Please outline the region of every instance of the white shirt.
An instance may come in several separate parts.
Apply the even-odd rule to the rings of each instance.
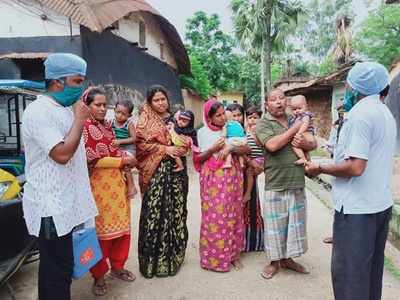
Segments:
[[[94,218],[97,214],[97,208],[90,187],[85,151],[83,139],[74,155],[66,165],[59,164],[49,157],[50,151],[58,144],[62,142],[69,132],[74,119],[72,109],[60,106],[48,96],[39,95],[37,99],[28,106],[24,113],[22,120],[22,136],[25,148],[25,156],[26,160],[25,173],[27,182],[24,187],[23,205],[24,215],[28,230],[31,235],[39,236],[42,217],[52,216],[58,236],[66,235],[76,226]]]
[[[378,95],[373,95],[360,100],[352,109],[349,114],[348,119],[344,124],[340,134],[338,143],[335,148],[334,159],[336,164],[352,157],[367,160],[366,170],[360,177],[344,178],[335,177],[333,183],[333,202],[335,210],[339,211],[343,208],[344,214],[371,214],[381,212],[387,209],[393,205],[392,194],[390,186],[393,168],[393,160],[395,152],[397,129],[395,120],[386,105],[381,102]]]
[[[216,142],[222,135],[223,131],[222,130],[216,131],[210,130],[207,126],[203,126],[200,130],[199,128],[197,135],[200,152],[203,152],[209,150]]]

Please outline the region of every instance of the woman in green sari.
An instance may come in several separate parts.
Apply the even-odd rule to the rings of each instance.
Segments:
[[[172,145],[170,136],[166,125],[170,119],[168,93],[162,86],[154,86],[147,92],[147,101],[140,116],[137,126],[137,155],[139,167],[139,182],[143,199],[142,204],[139,229],[139,265],[141,274],[147,278],[173,276],[178,272],[184,260],[188,237],[188,232],[186,224],[187,214],[186,204],[188,189],[188,180],[187,169],[174,173],[175,163],[173,157],[183,156],[189,148],[181,148]]]

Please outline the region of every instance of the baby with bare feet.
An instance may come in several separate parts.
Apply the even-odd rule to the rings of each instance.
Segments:
[[[308,111],[308,107],[307,102],[305,96],[301,95],[298,95],[291,98],[290,105],[293,115],[289,120],[289,127],[292,127],[297,121],[301,121],[302,125],[298,131],[296,135],[315,135],[315,128],[313,122],[314,114]],[[309,153],[304,151],[304,150],[299,148],[293,147],[295,153],[299,159],[294,163],[297,165],[305,165],[310,159]]]

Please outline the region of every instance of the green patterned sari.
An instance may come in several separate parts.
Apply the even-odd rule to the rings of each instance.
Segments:
[[[188,237],[188,232],[186,224],[187,214],[187,207],[188,181],[187,170],[175,173],[173,171],[175,162],[171,159],[164,159],[160,164],[149,184],[149,188],[143,197],[140,219],[139,232],[139,242],[138,246],[139,256],[139,265],[141,274],[147,278],[173,276],[178,272],[184,260]]]

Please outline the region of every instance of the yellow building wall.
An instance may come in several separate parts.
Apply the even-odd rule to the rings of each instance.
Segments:
[[[188,90],[184,89],[182,89],[182,94],[184,101],[184,105],[186,110],[190,110],[194,113],[195,117],[195,127],[196,127],[200,126],[203,122],[203,107],[205,102],[201,97],[194,93]]]
[[[400,61],[398,62],[396,63],[398,64],[395,64],[390,72],[390,79],[393,80],[399,73],[400,75]]]
[[[219,94],[217,97],[218,101],[219,101],[227,105],[229,104],[236,103],[243,105],[243,102],[244,94],[240,92],[226,92]]]

